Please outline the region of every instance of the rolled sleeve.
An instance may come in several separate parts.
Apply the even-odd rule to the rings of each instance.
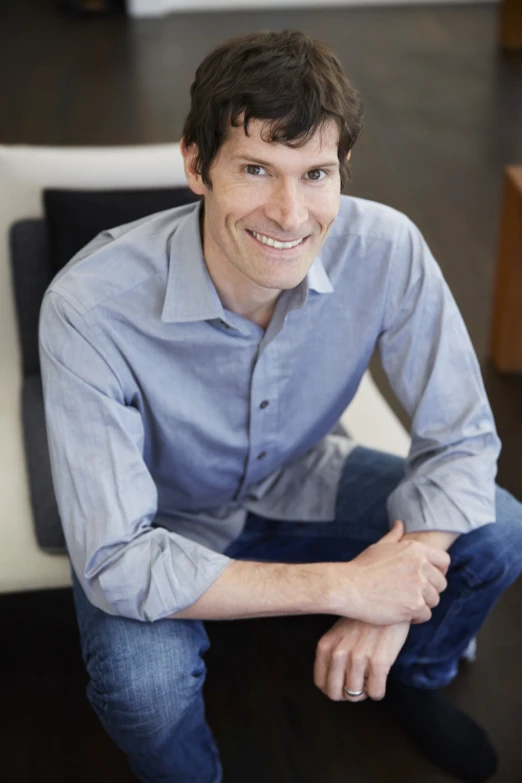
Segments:
[[[500,445],[477,359],[462,317],[440,270],[421,235],[414,225],[407,221],[403,238],[391,263],[385,320],[378,345],[383,367],[395,393],[411,419],[412,447],[407,459],[404,479],[388,498],[389,520],[402,519],[408,532],[436,530],[463,533],[495,521],[495,479]]]
[[[231,563],[231,559],[182,536],[153,524],[157,509],[157,488],[144,460],[144,427],[140,411],[126,400],[123,389],[103,349],[103,344],[94,324],[58,293],[49,290],[44,298],[40,316],[39,344],[48,438],[54,489],[69,554],[76,573],[90,601],[108,613],[143,621],[162,619],[193,604]]]

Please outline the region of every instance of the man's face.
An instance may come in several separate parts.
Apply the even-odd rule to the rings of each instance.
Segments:
[[[317,255],[338,212],[340,201],[340,180],[338,156],[338,128],[333,120],[326,124],[302,147],[293,148],[282,144],[263,141],[261,135],[264,123],[258,119],[249,123],[249,137],[244,132],[243,126],[231,127],[228,135],[210,169],[211,190],[206,188],[199,177],[188,177],[192,189],[205,197],[204,229],[203,234],[205,259],[212,273],[239,281],[251,289],[257,287],[281,291],[295,287],[303,280]]]

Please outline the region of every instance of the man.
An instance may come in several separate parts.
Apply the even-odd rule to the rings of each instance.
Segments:
[[[418,229],[403,215],[380,204],[340,195],[362,120],[361,100],[328,47],[299,32],[253,34],[221,45],[204,60],[196,73],[182,145],[188,184],[203,201],[105,232],[83,249],[52,282],[42,305],[40,339],[48,432],[55,488],[74,572],[75,599],[84,655],[90,678],[88,697],[107,731],[127,755],[136,776],[147,783],[216,783],[222,776],[218,752],[204,716],[202,656],[209,646],[202,620],[323,612],[339,618],[317,645],[314,682],[330,699],[356,703],[366,698],[383,701],[406,723],[432,761],[466,781],[484,781],[496,770],[497,756],[485,732],[437,691],[456,676],[458,662],[500,594],[521,572],[521,505],[494,483],[499,443],[474,353],[457,307]],[[330,432],[352,398],[376,345],[393,389],[412,419],[412,448],[407,461],[362,447]]]

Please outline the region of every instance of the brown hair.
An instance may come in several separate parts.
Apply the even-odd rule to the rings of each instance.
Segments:
[[[195,165],[205,184],[211,188],[209,169],[226,137],[230,125],[237,127],[242,123],[247,136],[249,120],[267,120],[262,139],[268,142],[279,142],[295,147],[303,146],[328,119],[334,119],[339,129],[338,155],[342,188],[349,177],[349,168],[346,156],[354,145],[363,127],[363,114],[360,96],[345,75],[337,57],[326,44],[312,39],[302,32],[289,30],[281,32],[257,32],[223,43],[208,54],[198,68],[191,89],[191,107],[183,128],[183,136],[187,147],[195,143],[197,150]]]

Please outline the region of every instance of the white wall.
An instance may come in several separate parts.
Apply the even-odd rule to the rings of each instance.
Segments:
[[[274,0],[128,0],[127,4],[129,14],[134,17],[157,16],[177,11],[187,11],[239,9],[261,10],[271,8],[309,7],[318,6],[326,7],[341,6],[374,6],[416,4],[452,4],[456,1],[460,3],[465,2],[491,2],[491,0],[326,0]]]

